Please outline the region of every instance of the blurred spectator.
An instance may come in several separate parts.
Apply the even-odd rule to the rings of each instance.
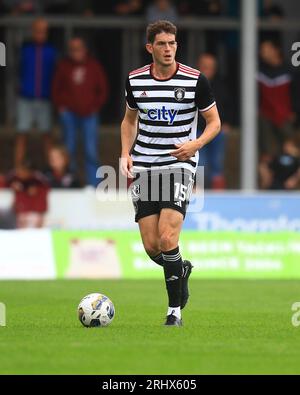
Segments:
[[[261,16],[265,20],[273,22],[281,22],[284,18],[284,13],[283,9],[280,5],[274,4],[272,0],[265,0],[262,7]],[[259,41],[262,42],[268,40],[275,41],[278,45],[282,45],[283,40],[282,39],[282,32],[277,29],[272,29],[270,30],[261,30],[259,36]]]
[[[83,2],[82,0],[74,0],[70,3],[69,10],[70,14],[79,14],[87,16],[91,16],[94,14],[93,9],[93,0],[87,0]],[[107,3],[106,1],[104,4]]]
[[[49,156],[49,168],[45,174],[50,184],[51,188],[79,188],[80,185],[74,174],[70,171],[69,166],[69,155],[67,149],[63,146],[54,146],[50,149]]]
[[[259,171],[261,183],[261,187],[264,189],[279,190],[293,190],[299,188],[300,174],[300,152],[298,147],[293,139],[288,139],[283,143],[282,152],[276,156],[269,162],[261,162],[259,166]]]
[[[261,15],[266,18],[270,18],[274,20],[281,19],[283,16],[284,18],[284,11],[281,5],[280,5],[275,2],[274,4],[273,0],[264,0],[262,6]]]
[[[262,155],[272,155],[278,153],[284,139],[292,137],[294,132],[293,123],[295,116],[292,106],[291,77],[288,69],[284,62],[281,49],[278,44],[271,41],[263,41],[260,46],[260,56],[261,62],[259,70],[258,78],[260,94],[260,122],[259,135],[260,151]]]
[[[208,52],[200,56],[198,60],[198,68],[209,80],[215,96],[222,123],[222,127],[221,131],[215,139],[199,151],[199,165],[205,167],[205,178],[208,187],[214,189],[224,189],[226,185],[224,174],[224,162],[225,150],[226,136],[231,130],[231,125],[233,109],[232,106],[231,95],[225,83],[217,74],[218,67],[216,57]],[[199,116],[198,133],[201,134],[205,128],[205,122],[204,118]]]
[[[233,100],[233,105],[235,109],[234,117],[233,121],[235,125],[239,125],[240,121],[240,92],[241,80],[240,76],[241,72],[241,67],[240,59],[241,53],[240,34],[239,30],[234,29],[232,30],[228,30],[221,32],[222,36],[222,40],[224,40],[225,52],[225,58],[223,61],[224,65],[227,75],[228,83]],[[224,17],[239,20],[241,16],[240,8],[241,8],[241,0],[227,0],[224,5],[223,10]]]
[[[88,53],[87,47],[82,38],[76,37],[69,41],[68,48],[69,56],[60,62],[56,71],[53,84],[53,97],[54,103],[59,113],[63,131],[64,143],[68,150],[71,160],[70,165],[72,171],[76,172],[77,129],[80,128],[84,142],[85,156],[86,178],[87,185],[97,186],[96,172],[99,165],[98,150],[98,114],[107,100],[108,94],[108,81],[102,65]]]
[[[43,9],[44,13],[49,14],[65,14],[69,12],[70,12],[70,3],[72,3],[72,1],[68,0],[42,0],[43,4]]]
[[[116,4],[116,0],[105,1],[93,0],[87,0],[83,2],[82,0],[73,0],[71,3],[71,11],[72,13],[81,14],[88,16],[97,15],[113,15],[114,13],[114,8]]]
[[[41,13],[50,14],[63,14],[67,13],[70,9],[70,5],[71,1],[69,0],[2,0],[5,7],[7,11],[14,15],[27,14],[43,14]]]
[[[39,18],[34,21],[32,25],[32,41],[24,44],[21,49],[20,72],[20,84],[19,97],[17,105],[17,133],[15,149],[15,166],[18,167],[23,161],[26,153],[28,133],[35,124],[39,132],[42,133],[45,155],[47,159],[49,149],[51,145],[51,138],[50,133],[52,126],[52,110],[50,100],[51,86],[57,55],[55,48],[47,42],[48,34],[48,24],[45,19]]]
[[[209,18],[210,17],[215,18],[221,15],[223,11],[221,5],[221,0],[199,0],[191,2],[191,11],[193,16],[197,16],[205,18]],[[201,43],[201,34],[202,36],[202,41],[204,36],[205,44],[205,49],[200,47],[198,51],[202,52],[205,50],[211,53],[217,54],[219,48],[223,41],[223,35],[221,31],[212,29],[206,29],[203,31],[198,33],[198,39]]]
[[[124,0],[120,1],[117,1],[115,7],[114,5],[114,10],[116,14],[121,15],[142,15],[143,13],[143,0]]]
[[[221,13],[222,9],[221,4],[221,0],[198,0],[196,1],[192,1],[191,4],[191,9],[192,13],[201,16],[219,16]]]
[[[29,227],[38,228],[43,226],[44,220],[44,216],[47,210],[47,198],[49,187],[47,180],[42,174],[34,169],[31,163],[23,161],[15,170],[8,174],[6,182],[6,186],[11,188],[14,193],[14,203],[13,207],[16,217],[17,228],[25,228]]]
[[[33,14],[37,13],[41,11],[41,1],[39,0],[2,0],[3,4],[7,11],[13,15],[28,14]]]
[[[176,23],[178,19],[178,14],[177,10],[175,6],[171,0],[154,0],[153,4],[152,4],[147,7],[146,14],[147,23],[151,23],[156,21],[159,20],[168,20],[174,23]]]

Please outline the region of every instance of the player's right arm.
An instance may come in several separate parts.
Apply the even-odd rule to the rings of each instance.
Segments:
[[[126,105],[126,110],[124,118],[121,124],[121,143],[122,147],[121,156],[121,160],[120,165],[122,174],[127,177],[132,178],[133,176],[131,169],[132,169],[132,160],[130,154],[130,152],[135,140],[137,132],[138,110],[136,109],[131,109]]]

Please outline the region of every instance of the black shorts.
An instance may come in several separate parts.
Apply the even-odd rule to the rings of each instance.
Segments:
[[[180,168],[172,168],[174,169],[160,170],[152,170],[135,173],[135,177],[131,185],[131,195],[135,211],[135,222],[138,222],[142,218],[151,215],[160,213],[161,209],[166,208],[170,208],[180,212],[185,217],[186,212],[193,187],[194,181],[194,176],[192,172],[186,169]]]

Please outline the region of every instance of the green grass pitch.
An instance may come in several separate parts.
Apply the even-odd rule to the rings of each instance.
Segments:
[[[163,281],[75,281],[71,280],[51,281],[0,281],[0,301],[7,305],[7,327],[0,327],[0,374],[280,374],[300,374],[300,327],[293,327],[291,323],[292,312],[291,307],[293,303],[300,300],[300,289],[298,281],[231,281],[195,280],[191,279],[191,299],[183,313],[184,327],[163,327],[166,305],[166,297]],[[81,298],[90,292],[100,292],[108,295],[116,306],[116,316],[110,327],[85,329],[77,319],[77,306]]]

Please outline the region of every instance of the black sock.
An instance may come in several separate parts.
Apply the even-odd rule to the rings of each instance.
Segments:
[[[174,250],[162,252],[164,263],[164,271],[166,286],[168,294],[169,302],[169,307],[179,307],[181,303],[181,294],[182,272],[182,265],[183,265],[181,256],[179,251],[179,247],[176,247]]]
[[[161,266],[164,266],[164,263],[162,253],[157,254],[159,255],[154,256],[154,257],[149,255],[150,259],[156,263]]]

